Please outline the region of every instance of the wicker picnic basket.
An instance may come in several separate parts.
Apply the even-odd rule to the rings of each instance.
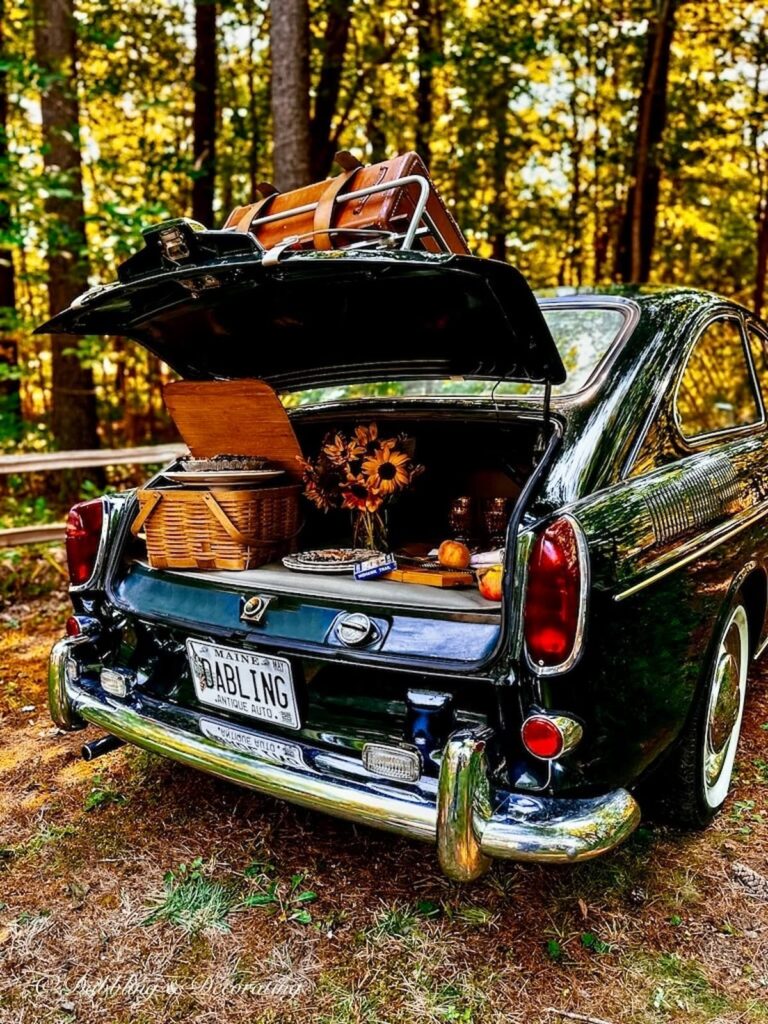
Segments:
[[[220,569],[237,571],[255,568],[291,552],[300,528],[299,515],[300,484],[249,490],[198,490],[144,489],[137,492],[140,511],[131,528],[135,536],[144,527],[149,564],[154,568]]]

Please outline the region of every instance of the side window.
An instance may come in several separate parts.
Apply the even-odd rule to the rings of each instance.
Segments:
[[[697,340],[681,377],[676,397],[676,415],[681,434],[688,440],[760,422],[762,418],[761,406],[756,393],[740,323],[735,318],[721,318],[709,324]]]
[[[765,334],[753,324],[748,323],[748,334],[753,361],[759,386],[764,394],[768,381],[768,340]]]

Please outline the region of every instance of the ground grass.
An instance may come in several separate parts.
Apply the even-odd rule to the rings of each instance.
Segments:
[[[0,1016],[1,1024],[182,1024],[305,1024],[397,1024],[459,1022],[474,1024],[558,1024],[562,1010],[620,1024],[768,1024],[768,729],[768,693],[760,674],[753,681],[736,792],[725,814],[703,835],[683,835],[647,822],[624,847],[608,858],[571,868],[496,864],[489,875],[470,886],[455,885],[439,875],[433,849],[289,807],[127,748],[89,765],[78,758],[83,735],[59,736],[46,717],[44,686],[45,657],[66,613],[63,601],[53,597],[10,607],[0,614]]]

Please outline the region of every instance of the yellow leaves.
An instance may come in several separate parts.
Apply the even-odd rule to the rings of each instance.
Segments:
[[[702,241],[716,241],[719,233],[719,228],[717,224],[707,217],[701,208],[690,206],[673,206],[662,211],[660,218],[660,226],[663,231],[678,237],[682,237],[692,234]],[[708,211],[710,218],[712,212]]]

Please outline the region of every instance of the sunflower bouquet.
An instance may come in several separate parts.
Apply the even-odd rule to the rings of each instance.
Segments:
[[[347,509],[353,514],[353,546],[387,551],[386,507],[400,493],[409,487],[423,468],[413,462],[413,441],[403,434],[390,438],[380,438],[376,423],[356,426],[351,434],[337,431],[326,434],[316,459],[299,458],[303,474],[305,496],[320,510]]]

